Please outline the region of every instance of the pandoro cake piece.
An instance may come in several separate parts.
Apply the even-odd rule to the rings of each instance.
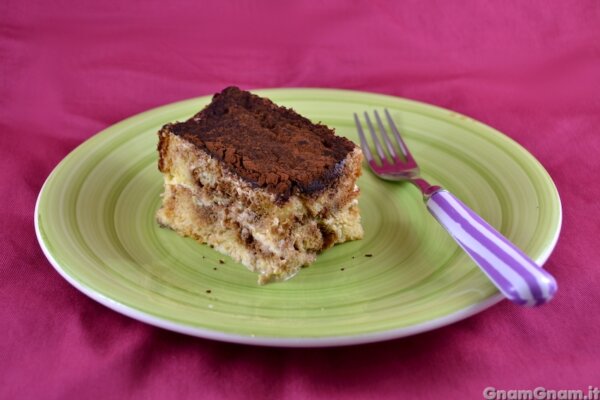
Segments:
[[[358,207],[359,190],[355,183],[361,172],[362,152],[354,143],[335,134],[333,130],[322,124],[314,124],[291,109],[278,106],[269,100],[234,87],[229,87],[214,95],[211,103],[187,121],[167,124],[158,133],[159,169],[164,175],[164,191],[162,205],[157,214],[158,223],[180,234],[210,245],[259,274],[258,283],[288,279],[315,260],[318,253],[335,244],[362,238],[363,234]]]

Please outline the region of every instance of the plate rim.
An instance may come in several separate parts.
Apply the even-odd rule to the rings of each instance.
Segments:
[[[447,315],[411,326],[361,334],[321,337],[279,337],[233,334],[210,329],[191,326],[155,316],[119,302],[81,283],[67,273],[52,255],[43,238],[39,224],[39,206],[46,186],[66,158],[89,141],[103,134],[111,127],[166,107],[202,99],[211,96],[210,94],[171,102],[138,113],[116,122],[89,137],[73,149],[56,164],[44,182],[37,196],[34,211],[34,225],[37,240],[46,258],[61,277],[83,294],[114,311],[149,325],[196,337],[232,343],[261,346],[297,348],[331,347],[346,346],[379,342],[410,336],[444,327],[468,318],[485,310],[504,300],[504,296],[500,293]],[[305,91],[351,92],[356,94],[380,96],[428,107],[466,117],[516,146],[529,155],[553,186],[557,202],[557,227],[554,235],[542,253],[536,260],[540,265],[544,265],[556,247],[562,228],[563,216],[562,201],[556,184],[546,169],[536,157],[519,143],[510,137],[485,123],[461,113],[436,105],[402,97],[372,92],[333,88],[299,87],[251,89],[252,92]]]

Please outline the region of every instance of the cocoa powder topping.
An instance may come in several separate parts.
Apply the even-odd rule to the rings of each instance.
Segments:
[[[171,132],[184,138],[223,162],[227,168],[255,186],[263,188],[277,195],[279,199],[286,199],[294,193],[314,194],[329,186],[340,174],[343,167],[342,162],[355,146],[352,142],[342,137],[336,136],[333,130],[322,124],[314,124],[291,109],[278,106],[269,100],[234,87],[229,87],[214,95],[209,105],[189,120],[168,126]]]

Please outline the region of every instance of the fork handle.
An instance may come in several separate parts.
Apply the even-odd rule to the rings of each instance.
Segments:
[[[543,304],[551,300],[557,289],[557,283],[553,276],[539,266],[517,247],[452,194],[446,190],[441,189],[432,194],[426,201],[427,207],[429,211],[508,299],[520,305],[534,306]]]

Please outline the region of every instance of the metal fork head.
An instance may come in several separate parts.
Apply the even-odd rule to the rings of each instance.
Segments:
[[[377,123],[379,135],[371,120],[368,113],[364,111],[364,117],[372,140],[376,151],[375,156],[371,150],[358,115],[354,112],[354,117],[364,155],[374,173],[383,179],[396,181],[403,180],[412,180],[419,177],[419,167],[401,136],[388,110],[386,108],[384,111],[387,118],[388,128],[392,131],[394,140],[391,139],[378,111],[374,111],[375,119]],[[385,144],[385,149],[381,143],[380,136]]]

